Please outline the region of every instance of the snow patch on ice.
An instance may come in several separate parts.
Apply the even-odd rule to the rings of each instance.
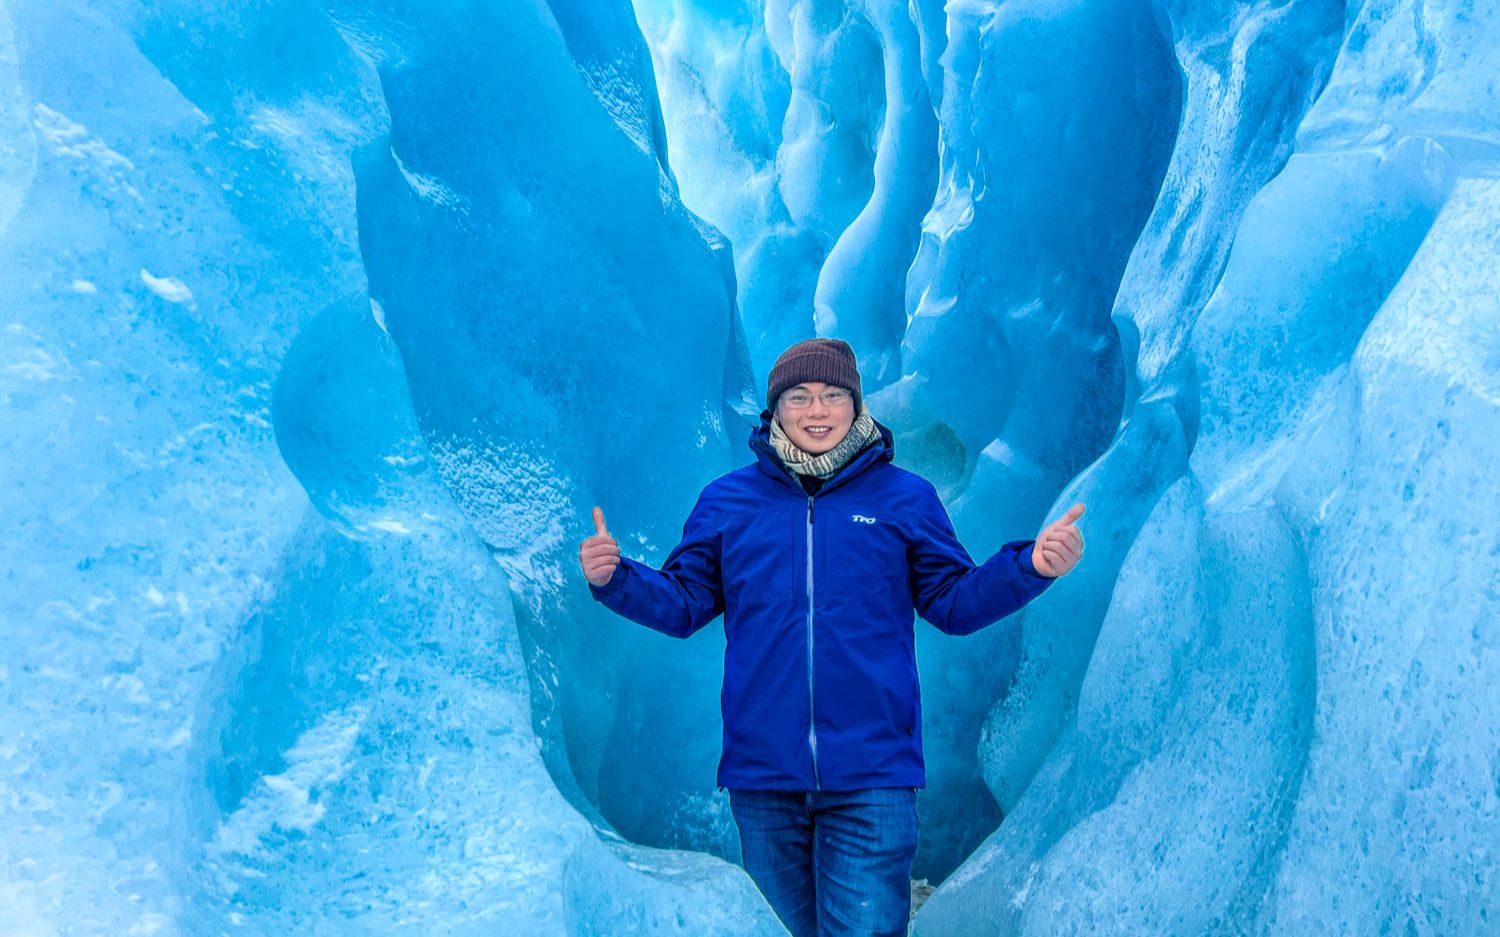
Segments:
[[[156,277],[145,268],[141,268],[140,277],[142,281],[151,291],[164,300],[176,304],[183,304],[190,303],[193,298],[192,292],[181,280],[171,277]]]

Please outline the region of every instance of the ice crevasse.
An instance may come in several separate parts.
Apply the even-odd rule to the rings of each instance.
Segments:
[[[0,1],[0,717],[0,934],[782,934],[746,873],[725,795],[714,788],[723,633],[712,626],[681,642],[619,620],[591,601],[575,561],[597,503],[628,556],[659,564],[703,483],[751,458],[744,444],[778,351],[816,333],[855,345],[871,410],[896,433],[897,460],[937,485],[970,552],[981,558],[1085,501],[1086,562],[1013,619],[957,640],[917,622],[928,774],[915,875],[937,887],[913,917],[914,934],[1480,934],[1496,930],[1500,831],[1500,496],[1500,6],[1463,0],[1004,0],[468,0],[355,4]]]

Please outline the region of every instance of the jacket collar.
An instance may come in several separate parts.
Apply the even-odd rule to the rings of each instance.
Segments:
[[[757,464],[766,474],[795,490],[799,495],[806,496],[806,492],[793,472],[784,463],[770,441],[772,410],[764,409],[760,415],[760,425],[751,431],[748,443],[757,458]],[[888,427],[876,420],[875,424],[881,437],[868,444],[851,458],[842,468],[825,481],[818,494],[864,471],[878,461],[894,461],[894,437]]]

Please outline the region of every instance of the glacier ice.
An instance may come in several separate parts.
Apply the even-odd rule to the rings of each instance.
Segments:
[[[929,773],[915,873],[938,887],[913,918],[915,934],[1488,933],[1500,898],[1500,694],[1493,682],[1500,600],[1500,451],[1500,9],[1463,0],[555,0],[293,4],[0,0],[0,405],[4,412],[0,568],[0,934],[674,933],[775,934],[782,928],[742,869],[726,798],[714,788],[722,633],[678,641],[612,618],[588,598],[573,556],[598,503],[631,556],[663,560],[701,484],[751,458],[744,445],[776,353],[812,333],[846,338],[859,352],[870,409],[897,433],[898,459],[936,484],[976,557],[1086,500],[1089,561],[1010,623],[955,640],[918,624]]]

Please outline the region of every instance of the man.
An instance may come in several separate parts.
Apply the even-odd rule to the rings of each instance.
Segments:
[[[724,613],[727,642],[722,700],[724,733],[717,784],[728,789],[746,868],[793,936],[906,934],[910,903],[909,872],[917,844],[916,790],[925,784],[912,612],[949,634],[967,635],[1013,613],[1074,567],[1083,553],[1079,503],[1033,540],[1010,541],[979,566],[961,545],[932,483],[893,464],[893,435],[864,408],[855,355],[843,340],[814,339],[794,344],[779,357],[768,378],[767,408],[749,441],[757,461],[709,482],[689,514],[682,537],[658,570],[623,556],[598,507],[592,510],[597,531],[580,546],[580,563],[594,598],[627,619],[684,638]]]

